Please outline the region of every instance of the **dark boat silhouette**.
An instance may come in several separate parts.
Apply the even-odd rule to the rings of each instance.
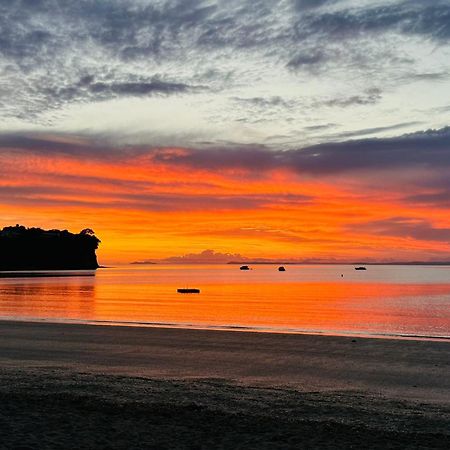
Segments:
[[[245,265],[244,265],[240,267],[240,270],[250,270],[249,266]]]
[[[355,270],[367,270],[366,267],[362,266],[358,266],[360,267],[355,267]]]
[[[180,288],[176,290],[178,291],[176,292],[184,294],[195,293],[199,294],[200,293],[200,289],[194,288]]]
[[[278,271],[282,272],[286,271],[285,267],[281,266],[279,268],[278,266]]]

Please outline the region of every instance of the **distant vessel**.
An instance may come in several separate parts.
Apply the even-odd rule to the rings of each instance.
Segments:
[[[240,270],[250,270],[249,266],[245,265],[244,265],[240,267]]]
[[[355,270],[367,270],[366,267],[362,266],[358,267],[355,267]]]
[[[186,294],[193,293],[200,293],[200,289],[194,288],[180,288],[176,290],[178,291],[176,292]]]
[[[285,267],[281,266],[279,268],[278,266],[278,271],[282,272],[286,271]]]

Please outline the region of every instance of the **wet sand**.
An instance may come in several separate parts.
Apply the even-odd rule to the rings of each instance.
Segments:
[[[249,333],[174,329],[118,327],[38,323],[0,322],[0,424],[4,448],[234,448],[358,448],[448,448],[450,428],[450,342]]]

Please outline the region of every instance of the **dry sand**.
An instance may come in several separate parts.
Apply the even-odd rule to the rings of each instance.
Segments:
[[[0,447],[13,449],[64,448],[244,449],[345,448],[450,448],[450,343],[446,342],[249,333],[235,332],[36,323],[0,322]]]

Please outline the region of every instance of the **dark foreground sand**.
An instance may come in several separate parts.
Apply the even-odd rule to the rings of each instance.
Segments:
[[[22,449],[51,448],[83,449],[106,448],[203,449],[390,448],[450,448],[450,343],[441,342],[224,332],[147,328],[109,327],[9,322],[0,322],[0,448]]]

